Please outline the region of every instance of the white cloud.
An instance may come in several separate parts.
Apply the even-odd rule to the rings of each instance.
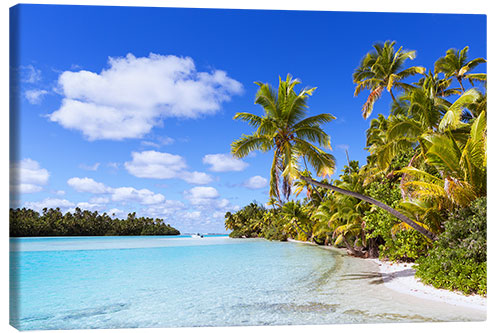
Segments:
[[[37,82],[41,80],[42,76],[41,74],[41,70],[37,69],[32,65],[31,64],[29,65],[20,67],[21,73],[21,81],[26,83],[30,83],[32,84]]]
[[[100,164],[101,163],[97,162],[96,163],[92,165],[81,164],[80,163],[79,168],[89,171],[95,171],[99,168]]]
[[[76,207],[78,207],[82,210],[97,211],[103,211],[105,208],[105,206],[99,203],[83,202],[79,202],[76,204],[66,199],[54,198],[47,198],[40,201],[29,202],[25,202],[24,207],[30,208],[37,211],[41,212],[45,208],[59,208],[63,213],[70,212],[74,212]]]
[[[267,179],[263,177],[257,175],[250,178],[246,181],[244,182],[243,186],[244,186],[250,189],[259,189],[265,187],[267,184]]]
[[[97,203],[84,202],[80,202],[76,204],[76,207],[78,207],[82,210],[96,211],[100,211],[104,209],[105,207],[104,205]]]
[[[349,150],[350,146],[346,144],[338,144],[334,146],[337,147],[335,148],[342,150]]]
[[[106,164],[108,165],[107,166],[110,168],[117,170],[119,167],[119,163],[115,162],[110,162]]]
[[[225,212],[219,211],[217,211],[212,214],[212,218],[219,220],[219,219],[223,219],[225,216]]]
[[[224,199],[217,200],[215,203],[216,208],[220,209],[224,209],[228,207],[230,203],[228,199],[222,198]]]
[[[31,90],[27,90],[24,95],[27,100],[28,100],[30,104],[40,104],[44,95],[48,94],[48,91],[41,89],[33,89]]]
[[[187,165],[183,157],[182,156],[150,150],[151,151],[136,152],[132,152],[132,161],[125,162],[125,167],[130,174],[140,178],[167,179],[180,178],[191,184],[203,185],[208,183],[213,180],[211,176],[202,172],[192,172],[186,171]]]
[[[110,216],[114,218],[118,218],[122,219],[127,218],[127,216],[128,214],[122,210],[115,208],[111,208],[113,209],[110,209],[106,212],[108,216]]]
[[[148,216],[164,218],[172,215],[172,214],[185,208],[185,204],[180,201],[174,200],[166,200],[156,205],[151,205],[142,211]]]
[[[165,197],[161,194],[157,194],[147,189],[142,189],[138,190],[132,187],[120,187],[112,190],[111,200],[121,202],[125,201],[132,202],[136,202],[141,204],[146,205],[158,204],[165,201]]]
[[[184,193],[185,198],[193,205],[199,207],[201,206],[205,208],[205,213],[208,213],[209,211],[230,209],[230,204],[229,199],[221,198],[218,192],[215,188],[211,187],[206,187],[201,186],[192,188]]]
[[[213,204],[215,200],[219,197],[219,193],[215,188],[211,187],[205,187],[199,186],[201,187],[195,187],[185,192],[185,196],[191,204],[196,205],[209,205]]]
[[[236,171],[241,171],[245,169],[248,165],[248,164],[241,160],[233,158],[230,154],[208,154],[204,156],[203,161],[204,164],[211,164],[210,170],[215,172]]]
[[[159,148],[162,146],[158,143],[157,143],[150,141],[141,141],[141,145],[153,147],[158,148]]]
[[[111,200],[107,197],[93,197],[89,199],[89,202],[95,204],[104,204],[109,202]]]
[[[109,68],[102,70],[99,74],[83,70],[77,72],[65,71],[60,75],[58,83],[64,97],[60,108],[48,116],[50,120],[58,123],[66,128],[81,131],[88,140],[108,139],[117,140],[142,137],[167,117],[194,118],[215,113],[220,109],[223,102],[230,100],[230,96],[242,92],[242,85],[222,71],[216,70],[210,73],[198,72],[192,59],[173,56],[151,54],[147,57],[137,58],[129,53],[125,58],[109,58]]]
[[[11,178],[10,183],[11,191],[19,193],[32,193],[41,191],[43,188],[42,186],[48,184],[49,172],[45,169],[41,168],[38,162],[28,158],[26,158],[19,162],[15,162],[10,165]]]
[[[189,212],[185,212],[182,214],[182,218],[185,219],[191,220],[196,219],[200,219],[201,215],[201,212],[199,211],[191,211]]]
[[[63,211],[66,211],[70,209],[75,207],[75,204],[65,199],[51,198],[47,198],[43,200],[35,202],[25,202],[24,206],[31,209],[38,211],[42,211],[43,208],[59,208]]]
[[[86,177],[84,178],[73,177],[67,181],[68,185],[74,189],[79,192],[86,192],[96,194],[102,194],[109,193],[113,190],[109,187],[108,187],[102,183],[97,182],[91,178]]]
[[[155,142],[151,141],[142,141],[141,144],[145,146],[149,146],[157,148],[160,148],[161,146],[173,144],[176,141],[172,138],[168,137],[157,137]]]
[[[184,170],[187,166],[182,156],[159,152],[151,150],[152,151],[132,152],[132,161],[128,162],[124,164],[128,172],[137,177],[142,178],[169,179],[175,178],[180,171]]]
[[[188,183],[198,185],[204,185],[209,183],[213,181],[213,178],[209,175],[205,173],[196,171],[194,172],[184,172],[180,174],[180,178],[182,179]]]
[[[54,194],[61,196],[65,195],[67,193],[63,190],[58,190],[54,192],[56,193]]]
[[[174,143],[175,141],[175,139],[166,136],[164,137],[157,137],[157,141],[162,145],[169,145]]]
[[[17,184],[15,185],[11,185],[11,190],[17,193],[34,193],[42,191],[43,188],[40,186],[32,184]]]
[[[73,177],[66,182],[74,189],[79,192],[84,192],[96,194],[109,194],[109,196],[90,198],[89,205],[101,205],[107,203],[110,201],[125,203],[124,202],[138,203],[144,205],[161,205],[164,207],[172,206],[172,202],[177,205],[177,201],[166,200],[163,194],[155,193],[147,189],[138,189],[131,187],[121,187],[115,188],[107,186],[103,183],[97,182],[93,179],[87,177],[83,178]]]

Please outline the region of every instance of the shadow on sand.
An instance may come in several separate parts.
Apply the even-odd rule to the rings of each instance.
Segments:
[[[368,283],[373,284],[381,284],[398,278],[412,276],[414,275],[414,270],[410,268],[399,271],[391,273],[369,272],[363,272],[359,273],[347,274],[342,275],[342,281],[351,280],[372,280]]]

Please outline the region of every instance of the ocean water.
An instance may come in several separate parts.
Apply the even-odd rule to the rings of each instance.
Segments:
[[[375,263],[345,256],[341,252],[308,245],[288,242],[274,242],[258,239],[231,239],[227,237],[208,237],[202,238],[162,236],[135,237],[80,237],[24,238],[11,239],[10,289],[11,293],[10,321],[13,326],[22,330],[108,328],[278,325],[443,321],[474,321],[486,319],[484,312],[415,298],[400,294],[384,287]]]

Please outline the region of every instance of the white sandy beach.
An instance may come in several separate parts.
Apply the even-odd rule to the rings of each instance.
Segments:
[[[487,298],[478,295],[470,296],[466,296],[461,293],[442,289],[438,289],[432,286],[423,284],[419,279],[415,277],[414,263],[399,263],[388,261],[384,261],[377,259],[360,259],[374,262],[377,266],[384,282],[384,286],[399,293],[410,295],[416,297],[434,301],[446,303],[452,305],[471,308],[486,312]],[[306,242],[288,239],[288,241],[301,243],[318,246],[310,242]],[[341,251],[344,249],[339,249],[328,246],[320,246],[324,248]]]

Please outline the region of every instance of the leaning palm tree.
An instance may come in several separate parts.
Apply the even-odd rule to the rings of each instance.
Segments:
[[[439,58],[435,63],[435,73],[444,73],[446,78],[455,77],[461,88],[462,92],[466,92],[463,85],[463,79],[468,79],[471,84],[475,81],[479,81],[486,82],[486,74],[480,73],[476,73],[466,74],[471,70],[480,64],[486,62],[486,60],[482,58],[478,58],[468,61],[468,52],[469,48],[467,45],[465,48],[459,51],[455,49],[450,49],[446,52],[446,56]]]
[[[394,48],[395,42],[386,41],[383,45],[379,43],[373,45],[375,50],[368,52],[362,59],[360,65],[355,71],[353,75],[353,80],[356,85],[354,95],[357,96],[363,90],[367,89],[371,92],[362,108],[362,115],[366,120],[372,112],[374,103],[379,99],[384,89],[388,91],[395,102],[395,97],[393,93],[393,89],[398,89],[406,91],[414,87],[409,84],[402,82],[402,80],[417,73],[424,74],[425,68],[418,66],[410,67],[403,70],[403,65],[408,58],[412,60],[416,57],[416,52],[412,50],[403,50],[401,46],[396,52]]]
[[[247,156],[250,152],[259,150],[265,152],[273,150],[273,160],[271,168],[270,187],[270,197],[276,197],[281,202],[279,183],[281,179],[285,199],[289,197],[293,179],[298,178],[316,186],[326,188],[370,203],[387,211],[433,241],[437,237],[432,233],[393,208],[370,197],[316,180],[302,174],[299,170],[301,158],[308,161],[319,177],[332,174],[335,168],[335,158],[321,149],[331,147],[330,138],[319,126],[336,118],[329,114],[321,114],[305,118],[307,106],[306,101],[316,88],[302,89],[298,94],[294,91],[294,87],[301,82],[288,75],[286,80],[279,80],[279,87],[277,93],[269,84],[257,83],[260,87],[257,93],[255,103],[261,105],[264,110],[264,115],[260,116],[249,113],[237,113],[233,118],[247,121],[256,131],[250,135],[245,135],[232,143],[231,152],[237,159]]]

